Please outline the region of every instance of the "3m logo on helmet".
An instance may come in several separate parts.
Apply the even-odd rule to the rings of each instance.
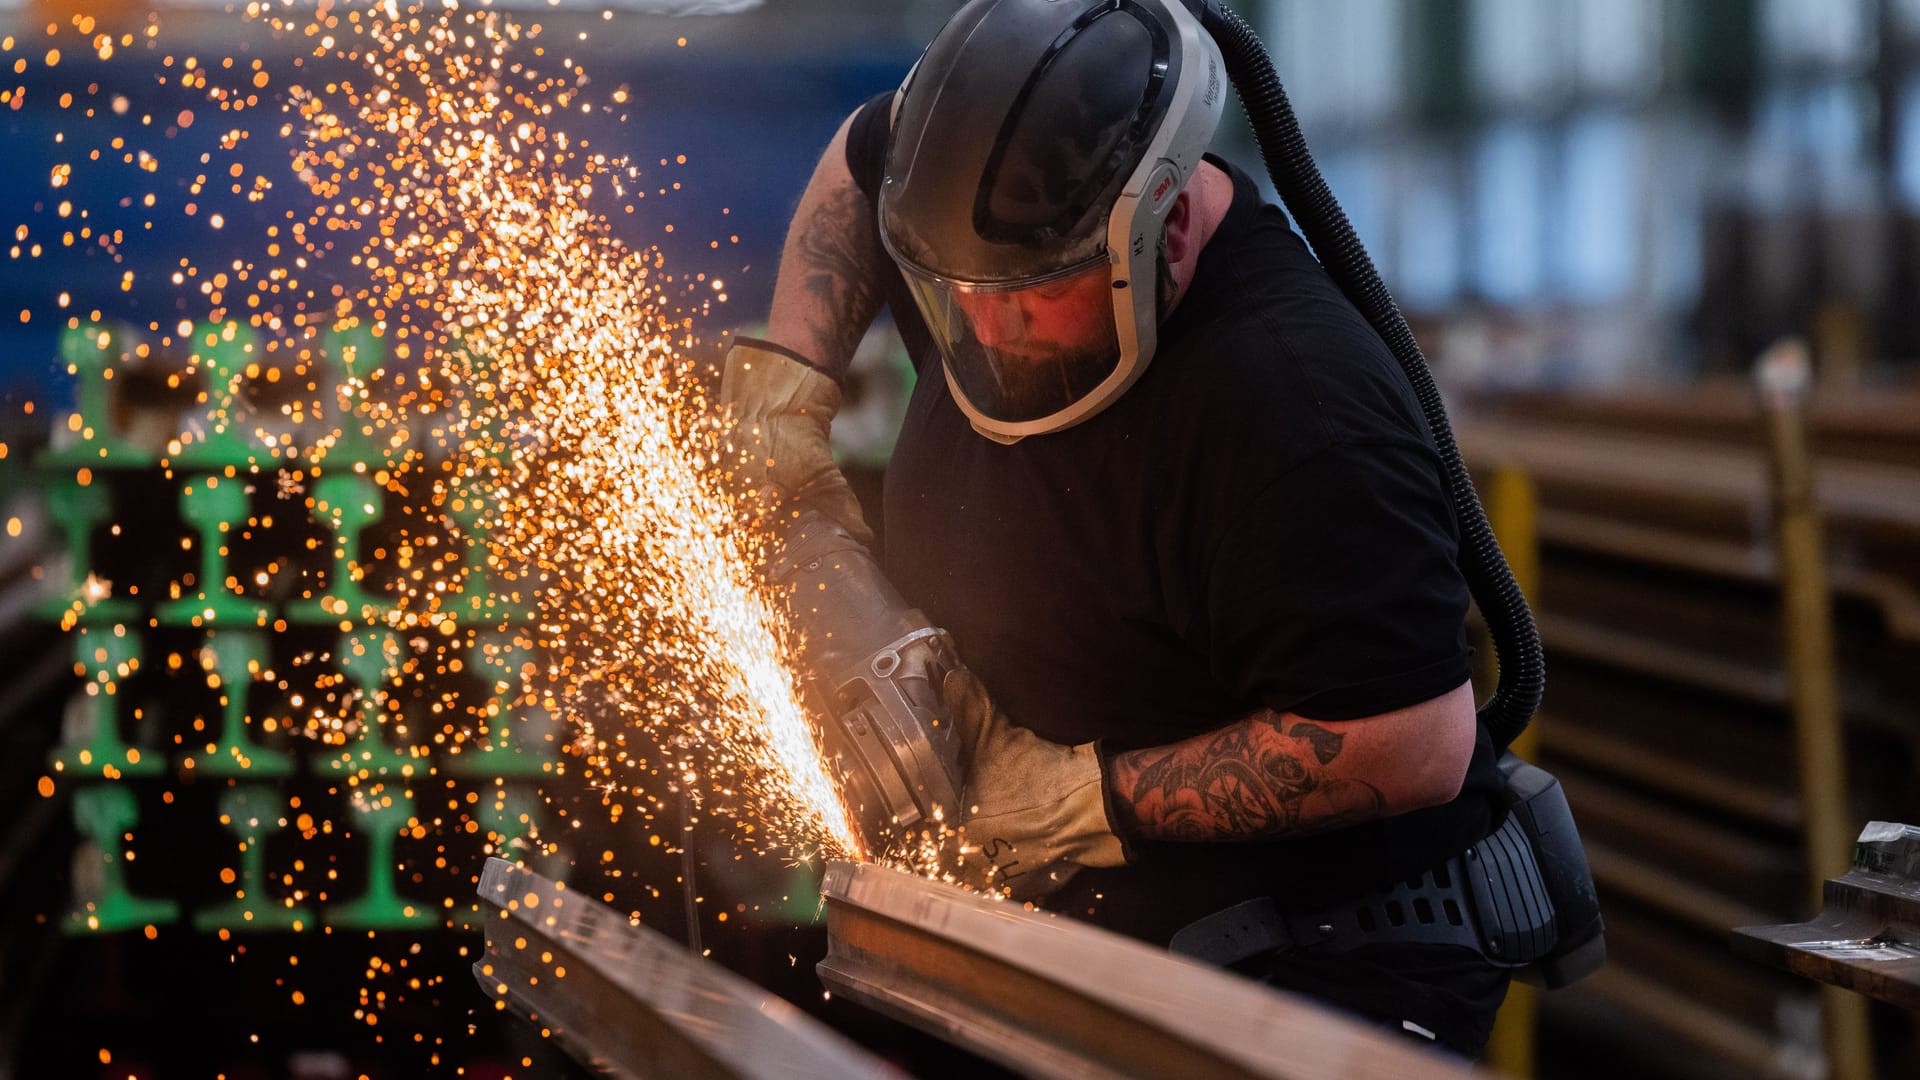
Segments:
[[[1156,187],[1151,197],[1151,201],[1156,204],[1163,199],[1173,184],[1175,178],[1171,175],[1165,175]]]

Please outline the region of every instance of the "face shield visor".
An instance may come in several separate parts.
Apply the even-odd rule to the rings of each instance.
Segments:
[[[1019,283],[978,285],[950,281],[903,266],[903,273],[943,358],[951,384],[974,418],[1004,431],[1063,414],[1092,394],[1121,367],[1122,349],[1117,330],[1109,260],[1103,252],[1091,260],[1038,279]]]

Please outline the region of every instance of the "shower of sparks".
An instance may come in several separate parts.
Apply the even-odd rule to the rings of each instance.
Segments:
[[[130,373],[164,379],[163,400],[131,400],[137,416],[185,415],[179,430],[140,442],[190,499],[241,491],[238,518],[196,520],[179,547],[201,563],[153,595],[92,575],[61,620],[72,631],[100,604],[189,606],[194,627],[290,632],[289,617],[353,634],[390,630],[383,679],[345,672],[366,641],[251,667],[250,677],[280,690],[280,708],[244,719],[250,731],[301,737],[337,751],[356,807],[379,789],[416,839],[438,824],[429,780],[451,759],[484,751],[501,718],[544,709],[569,725],[568,747],[617,820],[626,804],[654,819],[685,795],[750,847],[792,859],[864,855],[798,697],[783,606],[757,574],[762,543],[727,489],[727,453],[695,363],[691,315],[726,295],[720,280],[675,281],[658,253],[624,245],[608,222],[643,198],[640,169],[568,133],[567,116],[630,108],[624,87],[590,99],[585,71],[543,45],[541,26],[445,0],[430,3],[245,5],[245,29],[275,44],[218,58],[168,53],[157,15],[108,25],[81,14],[47,27],[45,42],[5,37],[0,56],[23,84],[0,88],[0,108],[21,109],[31,75],[101,63],[138,50],[159,61],[152,99],[82,78],[58,98],[62,162],[47,175],[47,197],[11,229],[12,260],[75,247],[112,261],[119,291],[169,311],[123,334],[61,284],[22,323],[50,314],[83,337],[96,381]],[[290,551],[242,568],[231,548],[287,535],[259,503],[266,499],[319,527],[305,543],[330,569]],[[172,760],[183,771],[259,763],[199,720]],[[256,168],[258,142],[287,142],[301,207]],[[65,432],[109,466],[105,417],[74,411]],[[359,552],[354,541],[385,500],[407,515]],[[166,656],[168,674],[203,665],[208,686],[222,686],[214,652]],[[385,766],[353,764],[370,731],[397,753]],[[483,680],[482,697],[433,685],[462,670]],[[214,614],[214,601],[259,600],[259,618]],[[161,276],[120,266],[148,266],[170,243],[180,248]],[[430,708],[404,708],[401,684],[424,686]],[[308,838],[331,826],[302,811],[288,818]],[[85,206],[83,192],[114,189],[117,206]],[[516,850],[541,850],[548,842],[521,834]],[[328,896],[295,888],[285,904]]]
[[[54,324],[83,402],[55,424],[70,531],[118,541],[130,505],[147,504],[127,528],[152,566],[76,560],[62,628],[73,633],[94,737],[73,733],[34,788],[89,807],[81,829],[98,858],[79,905],[83,925],[161,936],[183,918],[170,900],[132,896],[117,872],[144,840],[132,791],[173,809],[179,780],[221,784],[222,902],[185,913],[244,954],[236,935],[267,930],[366,935],[372,956],[353,1016],[379,1035],[383,1009],[439,986],[417,944],[389,946],[376,930],[472,925],[471,849],[512,858],[573,857],[566,829],[542,831],[538,792],[583,788],[599,795],[609,820],[638,815],[673,847],[684,805],[725,824],[739,844],[781,858],[866,857],[798,696],[783,603],[757,574],[764,541],[727,488],[729,453],[696,363],[692,316],[727,298],[721,280],[675,280],[658,252],[626,246],[609,226],[675,188],[569,131],[569,118],[635,109],[626,88],[597,89],[539,25],[447,0],[305,5],[255,0],[216,30],[219,56],[181,50],[156,15],[80,16],[0,37],[0,111],[21,111],[30,91],[59,156],[36,203],[3,226],[12,261],[85,251],[106,287],[47,274],[44,300],[16,313],[20,324]],[[132,678],[210,696],[200,715],[169,716],[122,690]],[[367,851],[365,884],[343,885],[331,848],[345,838]],[[557,718],[569,753],[556,763],[536,745],[541,712]],[[926,837],[888,858],[935,869],[942,850]],[[161,513],[178,497],[183,534],[143,537]],[[643,853],[604,850],[599,867],[615,879]],[[302,1006],[293,959],[276,983]],[[130,501],[125,477],[165,482]]]
[[[423,354],[414,392],[398,404],[438,424],[433,433],[452,452],[437,463],[445,499],[476,502],[496,570],[539,600],[540,692],[578,730],[573,744],[595,776],[659,807],[663,791],[686,788],[758,846],[805,857],[861,851],[796,692],[780,603],[755,573],[759,553],[724,488],[724,444],[688,354],[690,318],[670,312],[660,257],[623,245],[593,200],[625,200],[638,171],[569,138],[560,121],[583,92],[586,75],[563,60],[556,75],[515,58],[535,33],[493,12],[403,12],[391,3],[356,21],[336,54],[359,65],[361,78],[290,90],[306,145],[294,167],[317,197],[336,200],[316,225],[327,234],[361,234],[361,260],[376,280],[360,300],[378,333],[416,340]],[[447,593],[427,590],[406,597],[401,617],[436,623],[447,608]]]

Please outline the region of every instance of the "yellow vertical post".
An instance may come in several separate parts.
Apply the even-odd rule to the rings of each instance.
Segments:
[[[1540,564],[1537,524],[1537,493],[1525,469],[1509,463],[1498,467],[1490,474],[1485,501],[1491,526],[1521,590],[1530,603],[1538,603]],[[1531,1080],[1535,1071],[1536,991],[1530,985],[1514,982],[1499,1013],[1487,1049],[1487,1063],[1498,1072],[1518,1080]],[[1537,740],[1532,724],[1510,747],[1517,755],[1529,760],[1534,759]]]
[[[1843,733],[1834,654],[1831,599],[1825,571],[1821,519],[1815,499],[1813,469],[1806,439],[1806,414],[1812,367],[1806,343],[1793,338],[1768,348],[1753,373],[1766,427],[1783,622],[1813,913],[1821,909],[1823,881],[1847,871],[1854,831],[1847,802]],[[1839,987],[1822,987],[1824,1042],[1831,1080],[1870,1080],[1873,1074],[1866,1000]]]

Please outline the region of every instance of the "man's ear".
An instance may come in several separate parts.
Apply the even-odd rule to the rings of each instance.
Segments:
[[[1193,240],[1193,216],[1191,211],[1192,199],[1190,190],[1182,190],[1168,210],[1164,225],[1165,235],[1165,257],[1170,264],[1179,264],[1189,257]]]

